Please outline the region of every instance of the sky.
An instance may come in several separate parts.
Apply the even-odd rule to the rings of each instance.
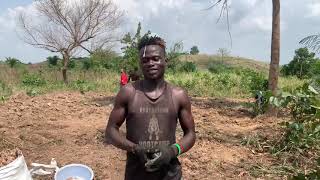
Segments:
[[[208,10],[204,10],[216,1],[210,0],[113,0],[124,13],[123,21],[119,29],[120,35],[129,32],[134,33],[137,27],[138,22],[141,22],[143,32],[149,30],[159,35],[166,40],[168,49],[176,42],[182,41],[184,46],[184,51],[190,51],[190,48],[194,45],[198,46],[200,53],[207,54],[216,54],[219,48],[226,48],[232,56],[237,56],[249,58],[269,63],[271,50],[270,47],[271,42],[272,0],[230,0],[229,9],[229,13],[230,29],[232,37],[232,47],[227,29],[227,25],[225,15],[217,24],[220,8],[216,7]],[[288,64],[293,58],[295,49],[302,47],[298,42],[306,36],[319,33],[320,21],[320,0],[281,0],[281,47],[280,64]],[[18,12],[25,11],[29,13],[36,13],[33,9],[33,0],[0,0],[0,60],[3,60],[7,57],[15,57],[26,63],[30,62],[34,63],[43,61],[47,56],[55,54],[50,53],[45,50],[36,48],[29,45],[19,38],[16,22]],[[114,51],[121,52],[120,47],[115,47]]]

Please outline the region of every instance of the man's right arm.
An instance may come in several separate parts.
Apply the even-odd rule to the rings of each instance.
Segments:
[[[136,146],[136,144],[130,141],[120,134],[119,129],[120,127],[123,123],[125,119],[127,113],[128,103],[130,98],[133,93],[133,88],[132,86],[128,84],[127,86],[122,87],[116,97],[114,107],[109,117],[109,120],[107,125],[105,134],[106,138],[106,139],[110,140],[113,145],[121,149],[128,151],[133,151]]]

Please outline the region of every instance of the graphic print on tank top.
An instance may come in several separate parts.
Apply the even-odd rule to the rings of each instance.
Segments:
[[[147,149],[152,149],[160,145],[169,145],[175,143],[175,133],[177,122],[177,115],[173,104],[171,92],[171,87],[166,83],[165,87],[162,93],[159,98],[154,101],[148,98],[143,91],[141,85],[141,81],[137,81],[135,85],[136,92],[132,101],[129,105],[127,120],[127,138],[133,142],[137,143]]]
[[[155,114],[153,114],[150,120],[148,128],[149,138],[150,142],[152,139],[153,135],[155,136],[155,140],[158,141],[159,141],[159,137],[161,132],[160,133],[159,122],[157,118],[156,118]]]

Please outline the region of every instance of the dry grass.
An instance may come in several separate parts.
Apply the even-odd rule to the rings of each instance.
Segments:
[[[227,56],[229,57],[224,57],[222,61],[221,56],[215,55],[209,55],[201,54],[199,55],[185,55],[180,58],[183,61],[191,61],[196,63],[200,68],[204,69],[208,68],[208,65],[212,62],[220,62],[236,67],[248,68],[256,71],[265,73],[267,74],[269,69],[269,65],[267,63],[250,59],[239,57],[233,57]]]

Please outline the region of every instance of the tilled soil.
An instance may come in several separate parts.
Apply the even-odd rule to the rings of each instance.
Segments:
[[[91,167],[94,171],[96,180],[123,180],[126,157],[125,152],[104,143],[104,131],[112,106],[114,97],[110,94],[88,93],[84,95],[74,92],[57,92],[33,97],[29,97],[24,94],[17,94],[0,106],[0,151],[9,147],[17,147],[22,150],[28,164],[34,162],[46,164],[50,163],[51,158],[55,158],[59,167],[72,163],[82,163]],[[242,145],[244,138],[262,134],[266,136],[271,135],[278,129],[277,120],[264,117],[253,118],[248,109],[243,105],[251,99],[226,99],[192,98],[192,110],[196,126],[197,140],[195,146],[188,152],[179,157],[183,167],[183,173],[184,179],[271,179],[282,179],[275,175],[266,173],[252,174],[252,168],[264,166],[272,166],[275,160],[270,154],[256,152]],[[182,136],[180,127],[177,135]],[[50,177],[42,178],[35,179],[51,179]],[[120,129],[124,132],[124,128]]]
[[[7,165],[12,162],[18,157],[18,153],[16,149],[4,149],[0,151],[0,168]]]

